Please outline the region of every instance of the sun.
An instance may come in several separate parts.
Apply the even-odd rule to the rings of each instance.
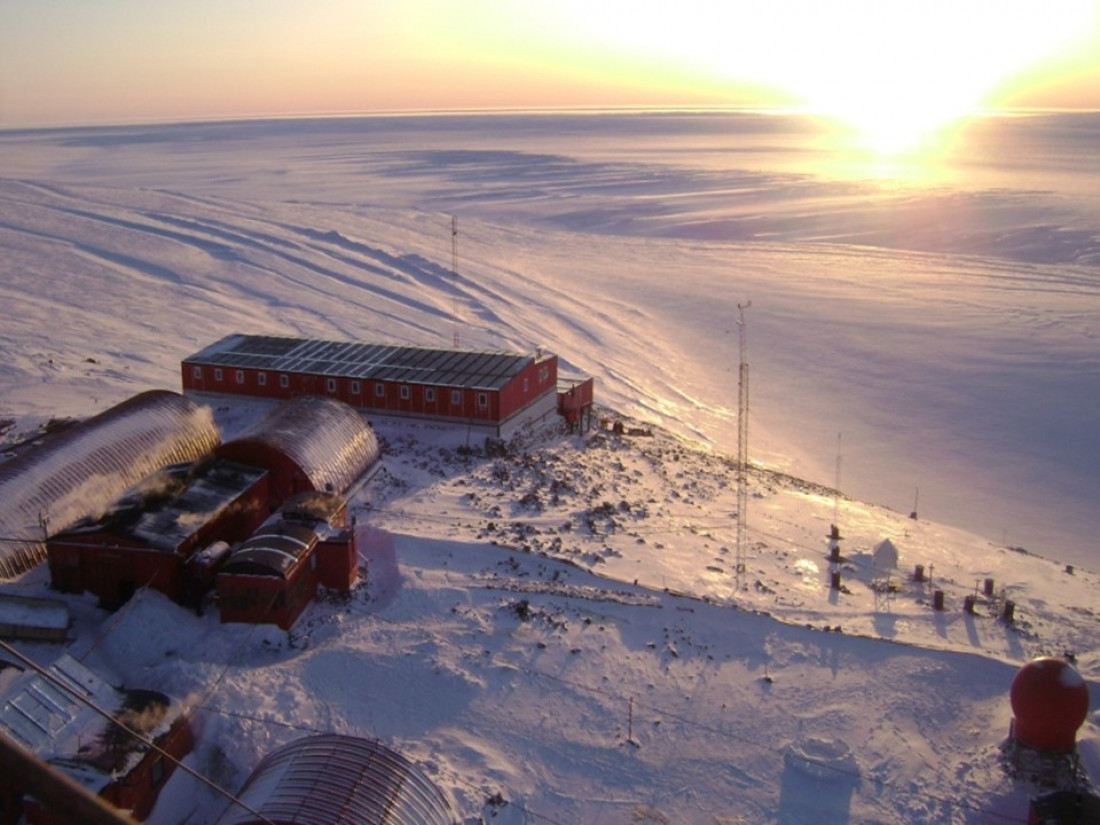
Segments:
[[[781,82],[798,92],[809,110],[846,124],[856,145],[876,155],[889,156],[934,151],[950,127],[988,104],[992,92],[1009,77],[1067,44],[1091,16],[1091,3],[1065,2],[1049,13],[1037,14],[1034,7],[1008,1],[998,5],[961,1],[947,3],[929,0],[925,3],[860,3],[821,4],[847,13],[830,21],[820,19],[820,39],[802,38],[789,64],[782,68]]]

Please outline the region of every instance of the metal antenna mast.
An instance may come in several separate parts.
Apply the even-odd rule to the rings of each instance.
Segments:
[[[745,310],[752,305],[750,301],[743,305],[738,303],[739,351],[737,482],[738,486],[736,548],[736,586],[739,591],[742,586],[742,577],[746,570],[745,557],[745,549],[747,521],[748,436],[749,400],[749,368],[747,357]]]
[[[456,350],[459,346],[458,311],[458,221],[457,216],[452,215],[452,261],[453,297],[453,345]]]

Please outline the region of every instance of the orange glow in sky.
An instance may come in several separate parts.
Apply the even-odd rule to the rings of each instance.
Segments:
[[[109,0],[5,0],[0,11],[0,127],[281,114],[517,107],[751,105],[802,106],[846,122],[867,146],[885,152],[912,148],[974,106],[1002,105],[1100,109],[1100,0],[1057,0],[1049,5],[1020,0],[875,0],[665,1],[557,0],[214,0]]]

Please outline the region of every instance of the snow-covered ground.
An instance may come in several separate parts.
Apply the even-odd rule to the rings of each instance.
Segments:
[[[934,180],[853,170],[854,159],[822,154],[817,131],[783,119],[660,114],[565,118],[508,116],[307,121],[0,133],[0,304],[3,308],[0,416],[10,440],[55,417],[88,415],[149,387],[178,388],[180,359],[230,331],[295,334],[529,350],[542,344],[596,377],[600,405],[650,435],[531,433],[501,456],[461,432],[380,423],[387,466],[356,499],[370,576],[349,601],[316,603],[289,635],[198,618],[149,593],[112,617],[72,599],[79,637],[72,651],[133,685],[189,696],[202,723],[192,766],[234,791],[264,753],[308,729],[374,735],[423,764],[469,822],[1023,822],[1032,785],[1005,772],[1000,749],[1011,717],[1006,691],[1017,666],[1035,654],[1072,652],[1096,695],[1096,533],[1099,285],[1095,176],[1096,118],[1052,118],[973,139],[997,154],[956,156]],[[747,302],[753,471],[742,576],[736,570],[737,308]],[[175,777],[152,821],[209,823],[224,802]],[[1081,735],[1084,768],[1099,773],[1094,710]],[[897,571],[875,570],[872,550],[889,537],[901,552]],[[42,570],[4,588],[7,593],[46,594]],[[830,567],[825,535],[839,523],[844,563]],[[460,216],[459,272],[451,272],[451,214]],[[1006,599],[1017,605],[1014,625],[999,619]],[[932,590],[943,589],[948,609],[932,610]],[[975,615],[962,612],[964,596],[977,595]],[[911,579],[919,563],[932,583]]]

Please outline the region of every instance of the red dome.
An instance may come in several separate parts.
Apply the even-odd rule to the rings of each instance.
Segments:
[[[1032,660],[1022,667],[1013,679],[1010,691],[1010,700],[1015,719],[1015,737],[1024,744],[1039,750],[1058,753],[1067,753],[1074,750],[1076,732],[1087,716],[1089,703],[1088,690],[1084,680],[1074,667],[1062,659],[1051,657],[1043,657]]]

